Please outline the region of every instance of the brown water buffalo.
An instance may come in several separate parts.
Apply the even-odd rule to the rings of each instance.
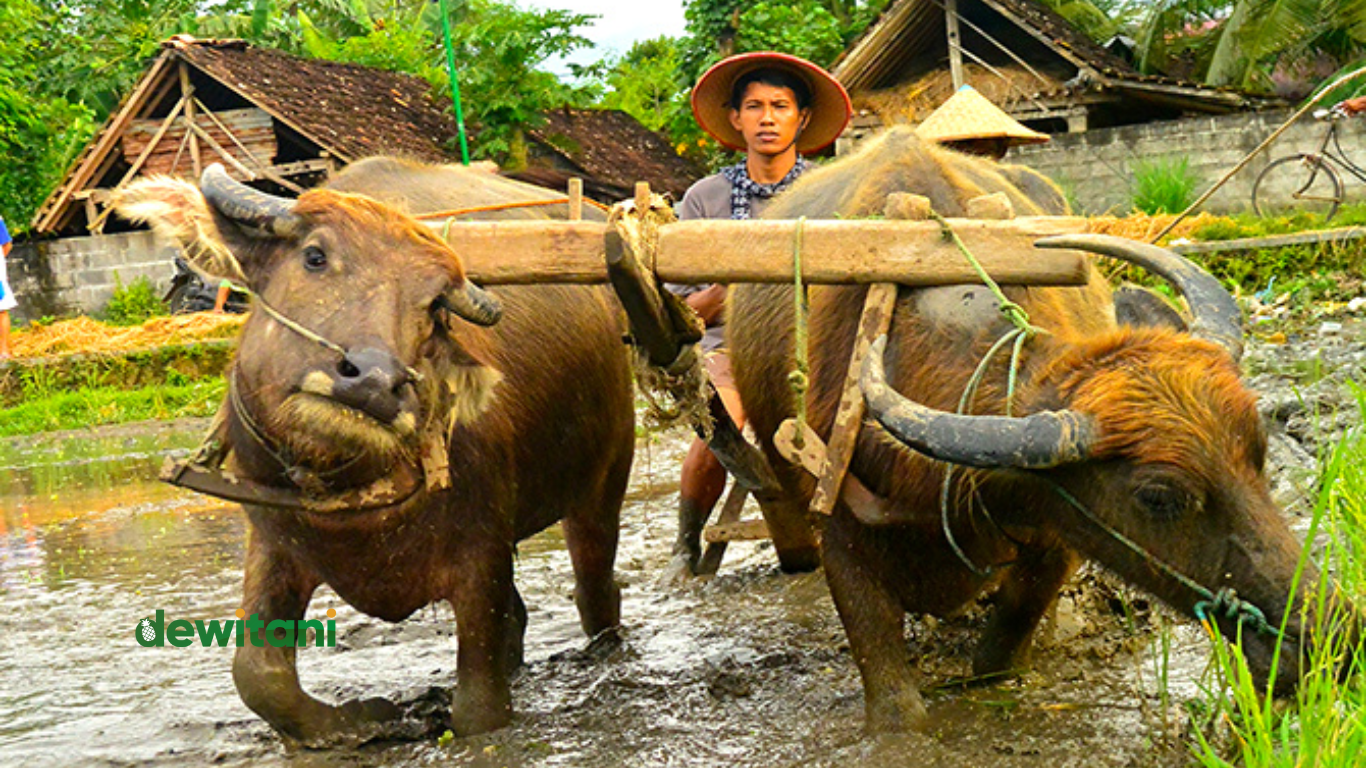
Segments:
[[[1117,325],[1109,287],[1095,272],[1084,287],[1007,288],[1006,293],[1046,333],[1025,343],[1007,418],[1008,350],[994,358],[965,415],[956,414],[971,375],[992,345],[1013,327],[981,285],[900,290],[888,339],[871,354],[862,380],[870,414],[859,434],[850,474],[871,491],[874,501],[855,509],[842,501],[823,527],[822,556],[826,577],[864,683],[867,725],[877,731],[918,727],[927,717],[903,636],[904,613],[952,614],[994,589],[994,609],[973,661],[976,675],[1006,672],[1022,666],[1038,623],[1082,558],[1089,558],[1189,615],[1203,602],[1228,634],[1237,628],[1229,609],[1258,607],[1273,627],[1286,620],[1285,648],[1302,651],[1304,588],[1290,600],[1300,548],[1269,495],[1265,473],[1266,437],[1252,394],[1240,380],[1241,331],[1237,304],[1211,276],[1165,250],[1113,238],[1073,236],[1070,245],[1139,264],[1168,278],[1189,302],[1193,317],[1189,334],[1169,327],[1136,328]],[[765,214],[774,218],[857,216],[877,213],[887,192],[909,191],[927,195],[940,214],[961,216],[966,198],[1000,190],[1025,201],[988,163],[924,147],[910,131],[894,131],[870,148],[807,175]],[[763,448],[794,504],[804,505],[814,489],[813,479],[778,456],[771,435],[793,410],[787,379],[794,360],[791,287],[745,286],[732,291],[728,324],[737,384]],[[866,290],[858,287],[811,288],[809,419],[823,437],[831,432]],[[1275,639],[1250,619],[1243,628],[1252,664],[1266,674]],[[1277,683],[1293,683],[1296,653],[1287,652]],[[1301,584],[1319,583],[1311,566]]]
[[[499,290],[496,300],[467,281],[459,255],[406,212],[545,198],[552,194],[487,173],[454,167],[432,168],[375,158],[352,165],[325,188],[307,192],[294,201],[267,197],[237,183],[215,166],[206,171],[200,187],[166,179],[143,182],[124,195],[120,211],[179,241],[200,270],[244,281],[256,295],[255,308],[242,330],[225,408],[228,480],[251,491],[244,506],[250,521],[242,609],[266,621],[302,619],[314,590],[325,583],[358,610],[394,622],[435,601],[446,600],[454,607],[459,647],[450,728],[463,735],[499,728],[511,719],[509,674],[520,661],[527,612],[512,582],[515,543],[561,520],[576,578],[575,596],[583,629],[592,637],[613,629],[619,622],[619,590],[613,579],[619,513],[633,452],[632,382],[613,303],[602,289],[583,287],[518,287]],[[293,649],[248,644],[235,654],[233,677],[243,701],[286,737],[310,745],[350,743],[408,732],[400,708],[383,698],[329,705],[303,692]],[[522,208],[515,217],[545,216],[544,209]]]

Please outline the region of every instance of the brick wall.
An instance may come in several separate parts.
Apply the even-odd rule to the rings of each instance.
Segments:
[[[1186,157],[1201,180],[1196,193],[1203,193],[1293,114],[1291,110],[1193,118],[1095,130],[1076,134],[1056,135],[1049,144],[1014,148],[1005,160],[1034,168],[1058,182],[1085,214],[1130,212],[1134,165],[1137,160]],[[1316,150],[1325,129],[1324,124],[1305,115],[1211,197],[1203,208],[1217,213],[1250,209],[1251,190],[1258,173],[1273,159],[1295,152]],[[1344,152],[1360,165],[1366,163],[1366,119],[1346,120],[1339,133]],[[1349,199],[1366,200],[1366,184],[1345,173],[1342,180]]]
[[[23,322],[47,316],[67,316],[80,313],[93,314],[102,310],[119,284],[126,285],[144,276],[150,279],[159,292],[166,290],[174,273],[173,258],[178,249],[157,242],[149,231],[111,235],[80,237],[16,244],[7,260],[8,276],[20,306],[12,312],[13,319]]]

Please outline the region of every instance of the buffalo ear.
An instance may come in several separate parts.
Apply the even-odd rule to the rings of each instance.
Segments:
[[[1187,323],[1177,310],[1156,293],[1140,286],[1126,285],[1116,290],[1113,296],[1115,319],[1118,324],[1134,327],[1168,328],[1180,332],[1188,332]]]
[[[242,253],[252,245],[246,235],[230,221],[212,211],[198,188],[185,181],[163,176],[156,176],[136,181],[114,196],[113,205],[121,216],[135,223],[147,223],[161,238],[180,244],[187,260],[199,271],[213,278],[231,280],[243,285],[250,284],[235,253]]]

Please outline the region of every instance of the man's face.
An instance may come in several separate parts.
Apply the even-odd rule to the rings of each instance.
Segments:
[[[804,128],[809,116],[809,110],[800,110],[794,93],[790,88],[755,82],[747,86],[738,110],[732,109],[729,115],[732,126],[742,134],[749,152],[772,156],[781,154],[793,146],[800,129]]]

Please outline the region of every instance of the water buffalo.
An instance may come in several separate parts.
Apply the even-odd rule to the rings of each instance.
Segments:
[[[992,345],[1013,327],[982,285],[900,290],[888,338],[871,354],[862,380],[870,415],[861,428],[850,472],[874,499],[859,509],[842,502],[824,525],[821,548],[826,578],[864,683],[867,725],[876,731],[916,728],[927,718],[903,634],[904,613],[952,614],[993,589],[995,608],[974,657],[974,673],[984,676],[1023,665],[1034,629],[1082,558],[1093,560],[1188,615],[1202,602],[1227,633],[1236,630],[1231,608],[1256,606],[1273,627],[1286,620],[1285,647],[1302,651],[1304,589],[1289,600],[1300,550],[1270,496],[1264,470],[1266,436],[1251,393],[1240,380],[1241,329],[1237,305],[1212,277],[1166,250],[1102,236],[1072,236],[1068,244],[1143,265],[1170,280],[1191,305],[1191,330],[1117,325],[1110,289],[1095,271],[1083,287],[1008,288],[1005,294],[1047,333],[1025,343],[1012,403],[1007,404],[1009,348],[994,358],[964,416],[956,413],[971,376]],[[890,191],[926,194],[942,215],[961,215],[968,197],[998,190],[1028,202],[990,163],[926,147],[909,131],[895,131],[856,155],[809,174],[765,213],[774,218],[861,216],[877,213]],[[794,322],[790,286],[743,286],[732,292],[728,325],[737,385],[759,440],[794,505],[804,505],[813,492],[813,478],[779,458],[771,436],[793,411],[787,378],[792,367]],[[818,434],[829,436],[847,369],[866,288],[855,287],[811,288],[809,420]],[[1251,661],[1265,675],[1276,640],[1247,623],[1244,632]],[[1293,683],[1295,653],[1287,653],[1277,683]],[[1301,584],[1318,583],[1311,566]]]
[[[394,622],[437,600],[454,607],[458,638],[457,682],[448,725],[461,736],[500,728],[511,719],[509,674],[521,659],[526,610],[512,580],[515,543],[561,520],[576,579],[575,597],[583,628],[591,637],[615,628],[619,620],[619,590],[613,579],[619,514],[633,452],[632,384],[614,304],[602,289],[585,287],[508,287],[492,297],[468,281],[458,253],[407,213],[552,196],[483,171],[374,159],[355,163],[322,188],[289,200],[265,196],[230,179],[218,166],[205,171],[200,188],[167,178],[142,182],[123,195],[119,210],[178,241],[200,270],[244,281],[257,297],[230,375],[223,436],[230,450],[225,475],[263,500],[244,504],[249,523],[242,610],[265,621],[302,619],[314,589],[326,583],[356,609]],[[399,706],[380,698],[329,705],[303,692],[296,671],[295,649],[247,644],[237,650],[232,675],[243,701],[282,734],[307,745],[350,743],[406,732]],[[544,209],[524,208],[498,216],[545,217]]]

